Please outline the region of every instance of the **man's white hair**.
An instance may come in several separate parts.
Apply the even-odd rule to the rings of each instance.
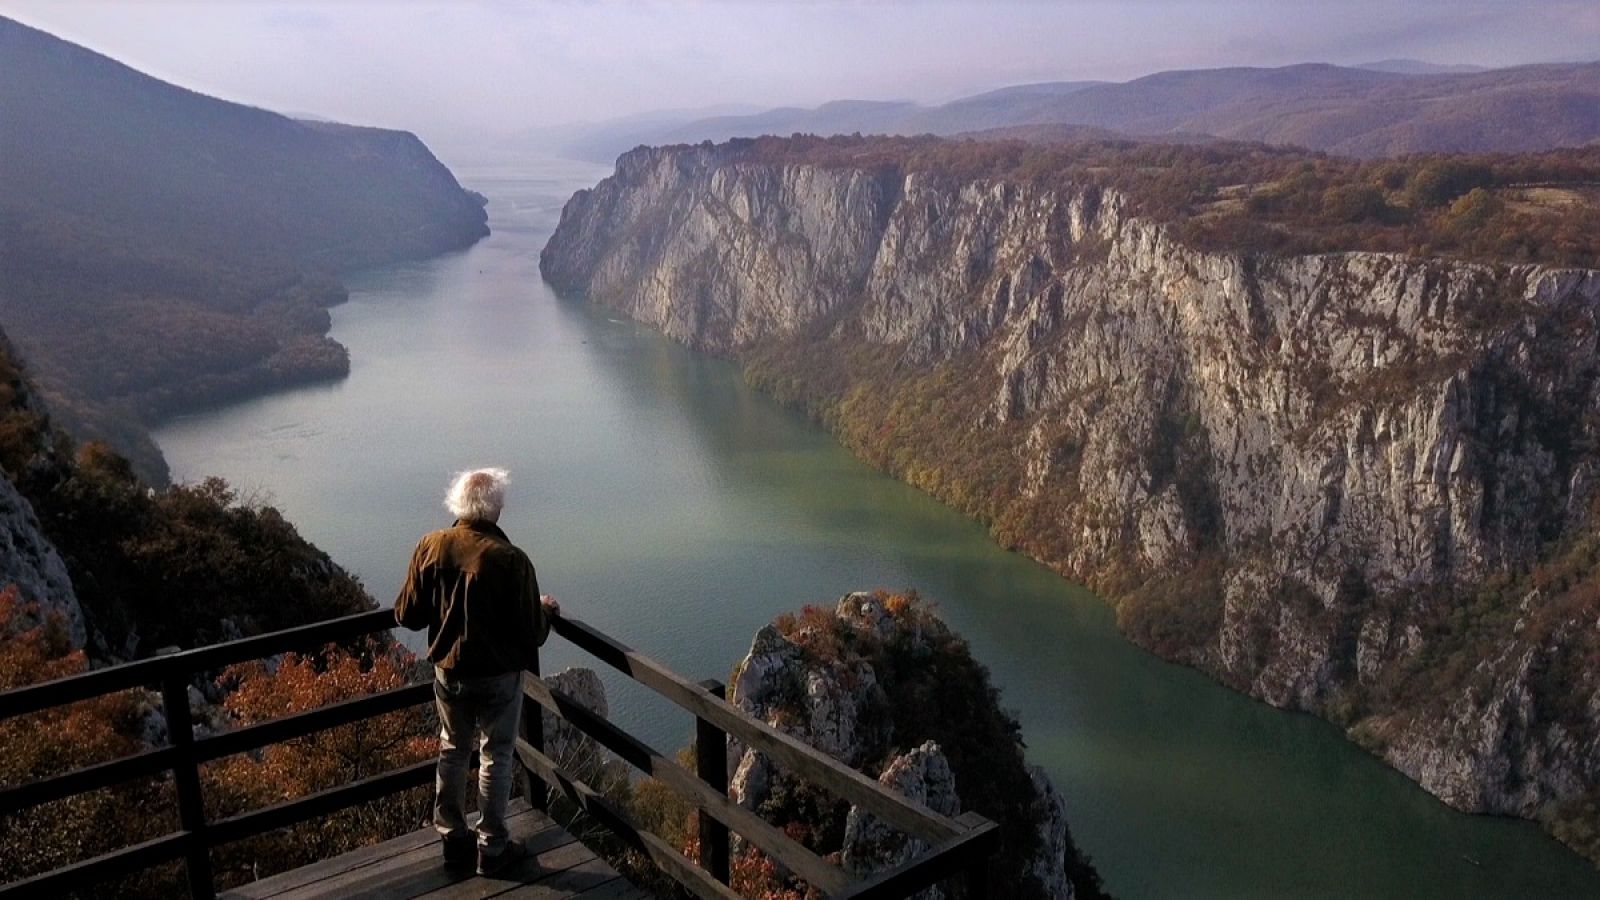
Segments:
[[[457,473],[446,495],[445,506],[457,519],[496,522],[504,505],[505,491],[510,481],[509,474],[504,468],[482,468]]]

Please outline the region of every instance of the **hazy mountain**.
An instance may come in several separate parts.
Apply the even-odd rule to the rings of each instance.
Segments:
[[[1359,64],[1355,68],[1400,74],[1418,75],[1441,74],[1466,74],[1487,71],[1488,67],[1466,64],[1439,64],[1413,59],[1387,59],[1374,62]]]
[[[908,101],[881,101],[839,100],[814,108],[785,107],[745,116],[723,116],[693,121],[659,135],[667,143],[686,143],[704,140],[722,141],[732,137],[746,136],[752,133],[785,135],[794,133],[847,134],[858,132],[899,131],[904,123],[926,108]]]
[[[849,101],[810,109],[779,109],[753,115],[708,118],[647,134],[632,134],[630,143],[672,144],[767,134],[815,133],[950,134],[1043,125],[1089,126],[1137,136],[1201,135],[1300,146],[1361,157],[1436,151],[1523,151],[1582,145],[1600,139],[1600,63],[1529,66],[1481,71],[1461,66],[1439,66],[1407,60],[1390,60],[1359,67],[1307,64],[1275,68],[1231,68],[1164,72],[1123,83],[1069,82],[1016,86],[928,108],[909,103]],[[597,141],[583,147],[584,156],[607,158],[629,147]]]
[[[1053,101],[1099,82],[1062,82],[1012,86],[932,107],[906,101],[839,100],[813,108],[789,107],[656,121],[644,115],[587,126],[558,143],[559,149],[576,157],[606,161],[640,144],[697,143],[704,140],[722,141],[730,138],[765,134],[786,135],[797,133],[826,134],[877,133],[900,134],[950,134],[1004,127],[1023,121]]]
[[[1100,86],[1063,98],[1048,114],[1058,121],[1097,125],[1138,134],[1158,134],[1178,131],[1304,147],[1359,156],[1375,156],[1432,151],[1522,151],[1581,145],[1600,138],[1600,65],[1529,66],[1458,75],[1407,75],[1313,64],[1273,69],[1226,69],[1162,73],[1123,84]]]
[[[746,104],[719,104],[719,105],[649,111],[600,121],[572,122],[528,128],[509,135],[499,135],[484,141],[475,156],[512,155],[531,153],[564,155],[580,159],[610,160],[619,152],[616,148],[631,148],[691,122],[727,116],[743,116],[761,112],[763,107]],[[454,148],[445,148],[447,155],[455,153]]]
[[[1085,81],[1081,82],[1056,82],[1021,85],[1004,88],[953,101],[918,113],[908,118],[897,133],[910,134],[927,133],[946,134],[1006,127],[1018,124],[1036,122],[1064,98],[1104,83]]]
[[[196,404],[347,371],[345,349],[326,338],[329,306],[345,296],[334,275],[344,270],[466,246],[487,232],[481,197],[464,190],[416,137],[406,132],[306,121],[205,96],[143,75],[124,64],[0,17],[0,299],[0,320],[30,359],[63,420],[90,434],[111,438],[138,460],[145,475],[159,480],[159,459],[135,422]]]

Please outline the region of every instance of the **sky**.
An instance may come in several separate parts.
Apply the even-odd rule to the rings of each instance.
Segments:
[[[1161,70],[1241,65],[1269,66],[1311,61],[1357,64],[1396,57],[1491,66],[1600,58],[1600,2],[1559,0],[1068,0],[1061,2],[732,2],[473,0],[324,0],[315,3],[254,0],[0,0],[0,13],[96,50],[165,80],[220,97],[280,111],[414,130],[432,143],[468,135],[509,134],[554,123],[600,120],[652,110],[737,104],[758,107],[817,104],[833,99],[906,99],[933,103],[1009,84],[1057,80],[1125,80]]]

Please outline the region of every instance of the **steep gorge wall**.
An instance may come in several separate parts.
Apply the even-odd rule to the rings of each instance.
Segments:
[[[1130,215],[1123,197],[1091,186],[1067,190],[913,173],[745,161],[729,147],[642,149],[620,158],[615,176],[571,199],[540,263],[555,288],[629,315],[697,348],[743,359],[758,383],[811,408],[855,450],[989,523],[1003,541],[1108,594],[1134,640],[1276,705],[1319,712],[1450,803],[1464,809],[1539,817],[1591,855],[1600,777],[1600,550],[1595,532],[1599,391],[1600,273],[1350,254],[1284,258],[1199,252],[1175,242],[1163,226]]]

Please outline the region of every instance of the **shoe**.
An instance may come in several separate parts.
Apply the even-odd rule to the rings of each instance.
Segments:
[[[475,852],[477,848],[477,842],[474,834],[469,832],[447,837],[443,840],[443,854],[445,868],[453,870],[469,870],[473,868],[475,861]]]
[[[496,876],[530,857],[527,849],[520,841],[508,841],[505,846],[499,853],[492,855],[487,854],[480,849],[477,858],[477,874],[481,876]]]

